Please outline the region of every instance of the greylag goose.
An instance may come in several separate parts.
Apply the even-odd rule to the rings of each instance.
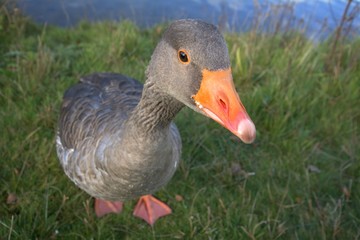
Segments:
[[[172,121],[179,111],[186,106],[218,122],[246,143],[251,143],[255,139],[256,131],[254,126],[234,88],[227,47],[224,39],[215,26],[198,20],[179,20],[172,23],[164,33],[153,53],[146,74],[146,80],[144,86],[138,81],[124,75],[109,73],[95,73],[81,78],[79,83],[68,89],[64,94],[58,126],[56,141],[58,158],[67,176],[79,187],[95,198],[95,212],[99,217],[108,213],[122,211],[122,201],[141,197],[134,211],[134,215],[143,219],[152,226],[158,218],[171,213],[171,209],[164,203],[150,195],[162,187],[170,180],[179,164],[181,149],[181,139],[177,128]]]

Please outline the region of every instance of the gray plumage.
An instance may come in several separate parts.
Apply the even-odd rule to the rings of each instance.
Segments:
[[[144,86],[135,80],[120,74],[104,73],[96,73],[82,78],[79,83],[67,90],[64,95],[58,126],[58,132],[56,141],[58,157],[67,176],[78,186],[94,197],[114,201],[122,201],[152,193],[167,183],[173,175],[179,163],[181,151],[181,141],[179,133],[175,125],[172,121],[175,116],[185,105],[200,113],[191,97],[198,91],[202,76],[201,69],[217,70],[229,68],[230,64],[225,41],[213,25],[194,20],[181,20],[173,23],[164,34],[153,54],[146,75],[146,81]],[[178,55],[179,49],[186,49],[191,58],[191,63],[186,65],[179,62]]]

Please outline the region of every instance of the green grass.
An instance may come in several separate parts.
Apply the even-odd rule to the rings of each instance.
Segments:
[[[83,75],[97,71],[119,72],[144,80],[144,72],[153,50],[165,26],[142,30],[128,22],[117,23],[107,22],[92,24],[84,22],[71,29],[38,26],[15,14],[1,14],[0,19],[0,162],[0,239],[254,239],[360,239],[360,136],[359,132],[360,112],[360,38],[340,42],[333,51],[332,39],[316,45],[299,34],[291,33],[268,35],[254,33],[226,35],[231,58],[235,84],[244,104],[257,127],[258,137],[254,144],[245,145],[216,123],[187,109],[182,111],[176,119],[183,139],[182,163],[171,182],[155,195],[173,207],[173,215],[160,219],[152,229],[145,222],[133,217],[131,212],[137,200],[126,202],[124,213],[97,219],[92,209],[93,199],[74,185],[63,173],[55,152],[54,135],[63,92]],[[7,202],[8,195],[16,194],[17,201]],[[182,201],[177,200],[177,195],[182,196]]]

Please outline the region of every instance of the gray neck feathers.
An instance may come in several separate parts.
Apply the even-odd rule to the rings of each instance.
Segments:
[[[168,131],[168,128],[171,122],[184,105],[180,102],[174,98],[165,93],[158,90],[152,83],[152,81],[148,81],[144,86],[142,97],[139,103],[132,113],[129,118],[128,123],[145,134],[148,134],[154,131],[161,131],[165,130]]]

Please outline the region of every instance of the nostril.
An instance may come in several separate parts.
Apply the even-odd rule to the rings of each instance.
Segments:
[[[222,107],[222,108],[226,110],[227,108],[227,104],[221,99],[219,99],[219,102]]]

